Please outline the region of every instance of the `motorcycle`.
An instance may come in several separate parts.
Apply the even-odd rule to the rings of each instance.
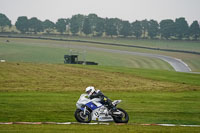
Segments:
[[[76,110],[74,115],[77,121],[83,123],[89,123],[93,120],[94,121],[99,121],[104,122],[113,121],[117,123],[128,123],[129,119],[128,113],[124,110],[120,108],[116,108],[116,111],[109,110],[106,105],[103,105],[100,101],[102,100],[98,98],[90,99],[89,99],[87,94],[82,94],[76,104],[77,109]],[[122,100],[116,100],[111,103],[116,107]]]

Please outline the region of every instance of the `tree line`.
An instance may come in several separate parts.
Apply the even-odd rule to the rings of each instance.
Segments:
[[[54,34],[55,30],[61,34],[83,35],[90,36],[98,36],[133,37],[138,39],[143,38],[147,39],[148,38],[154,39],[158,38],[167,39],[180,39],[178,40],[187,39],[198,40],[200,36],[200,26],[197,20],[193,21],[190,26],[184,17],[176,18],[175,20],[169,19],[161,20],[159,24],[158,21],[152,19],[147,21],[147,19],[140,21],[137,20],[133,22],[125,21],[118,18],[103,18],[99,17],[95,14],[91,14],[87,15],[78,14],[73,16],[70,18],[62,18],[58,19],[56,23],[49,20],[41,21],[37,17],[33,17],[29,19],[25,16],[19,16],[15,24],[17,30],[24,34],[28,33],[32,33],[36,34],[40,32],[50,34]],[[11,20],[5,15],[0,13],[0,26],[1,32],[4,32],[5,27],[12,27]]]

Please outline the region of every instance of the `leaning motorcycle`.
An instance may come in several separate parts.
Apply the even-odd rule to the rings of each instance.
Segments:
[[[82,94],[76,104],[77,110],[76,108],[75,114],[74,114],[77,121],[83,123],[88,123],[92,121],[99,121],[104,122],[113,121],[117,123],[128,123],[129,119],[128,113],[124,110],[120,108],[116,108],[117,110],[113,112],[110,110],[104,105],[99,102],[101,101],[99,98],[89,99],[87,94]],[[116,107],[122,100],[116,100],[111,103]]]

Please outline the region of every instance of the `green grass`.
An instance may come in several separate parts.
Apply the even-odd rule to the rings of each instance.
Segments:
[[[33,133],[37,132],[46,133],[80,133],[78,132],[85,133],[109,133],[123,133],[121,132],[132,133],[199,133],[200,128],[196,127],[168,127],[154,126],[150,126],[122,125],[108,125],[110,126],[104,125],[4,125],[0,125],[0,133],[11,133],[15,132],[20,133]]]
[[[161,81],[165,81],[177,83],[184,84],[196,85],[200,85],[200,78],[199,74],[185,73],[169,71],[160,70],[142,69],[136,69],[120,67],[107,67],[101,66],[97,67],[91,66],[84,66],[84,67],[92,69],[105,70],[103,71],[114,72],[119,72],[124,73],[141,77],[143,77],[155,80]],[[83,66],[78,66],[81,67]]]
[[[54,48],[50,47],[50,48],[43,46],[35,46],[29,42],[26,42],[31,44],[32,45],[28,45],[12,42],[14,43],[5,44],[7,43],[1,43],[0,47],[1,47],[0,51],[0,55],[1,59],[4,59],[11,62],[35,62],[42,63],[40,62],[47,63],[62,63],[64,62],[64,58],[65,49]]]
[[[4,91],[21,90],[36,90],[42,91],[46,89],[53,91],[58,91],[79,90],[84,88],[89,85],[93,85],[97,87],[101,88],[105,90],[119,90],[142,91],[147,90],[176,91],[199,90],[199,84],[200,74],[191,74],[174,72],[154,70],[140,69],[135,69],[119,67],[87,66],[78,65],[52,64],[21,63],[1,63],[0,68],[0,90]],[[10,90],[8,89],[13,88]]]
[[[27,39],[13,39],[9,38],[10,42],[8,43],[5,42],[6,38],[0,38],[0,58],[8,61],[23,62],[30,62],[53,63],[63,63],[64,60],[63,57],[64,54],[69,54],[69,49],[73,50],[75,54],[80,54],[80,60],[84,60],[84,56],[88,60],[97,62],[101,65],[106,66],[119,66],[137,68],[159,69],[164,70],[173,70],[173,68],[167,63],[159,59],[145,57],[137,56],[131,56],[127,54],[111,53],[103,51],[92,50],[87,48],[88,47],[104,48],[108,49],[123,50],[133,52],[153,53],[170,56],[181,59],[186,62],[193,71],[200,71],[200,55],[187,54],[183,53],[169,52],[150,50],[135,48],[120,47],[100,45],[98,44],[83,43],[79,42],[67,42],[47,40]],[[138,43],[138,45],[143,45],[143,41],[147,44],[148,42],[147,40],[130,40],[131,41]],[[161,46],[164,45],[159,40],[151,42],[149,39],[149,43],[156,43]],[[172,45],[177,45],[172,41],[165,41]],[[199,46],[198,43],[192,42],[195,43],[195,47]],[[116,39],[115,42],[119,41],[121,43],[120,39]],[[86,50],[86,54],[82,53]],[[183,41],[182,43],[188,43]],[[192,47],[194,45],[189,45]],[[98,41],[98,38],[95,40]],[[86,48],[82,48],[85,46]],[[197,49],[199,48],[194,48]]]
[[[172,70],[166,63],[159,60],[152,60],[141,57],[129,57],[125,55],[110,54],[105,52],[92,51],[88,51],[87,58],[93,61],[97,60],[102,64],[98,66],[63,65],[63,56],[66,52],[66,47],[61,47],[67,43],[56,41],[47,41],[23,39],[12,39],[7,45],[1,37],[0,44],[0,56],[11,62],[7,63],[0,63],[0,122],[21,121],[36,122],[40,121],[44,122],[51,121],[59,122],[76,121],[73,115],[76,108],[75,104],[81,94],[87,86],[92,85],[101,90],[111,99],[123,99],[119,106],[125,109],[131,118],[129,122],[137,125],[116,125],[112,122],[110,126],[102,125],[0,125],[0,132],[4,133],[17,132],[23,133],[24,132],[76,132],[133,132],[137,133],[146,132],[152,133],[157,132],[192,132],[199,133],[200,127],[172,127],[150,126],[140,126],[136,123],[160,123],[189,124],[200,125],[200,76],[196,74],[180,73],[171,71],[153,70],[154,69],[159,69]],[[194,70],[198,70],[199,67],[198,56],[174,53],[175,56],[180,56],[189,61]],[[94,46],[90,44],[80,44],[70,43],[70,45],[75,45]],[[128,48],[116,48],[123,51]],[[139,50],[137,49],[127,49],[130,51]],[[115,62],[120,59],[120,65]],[[136,68],[146,68],[144,69],[134,69]],[[104,48],[113,48],[109,46]],[[97,47],[105,47],[98,45]],[[74,49],[81,51],[81,49]],[[165,54],[170,54],[166,52]]]
[[[85,37],[81,36],[75,37],[76,36],[60,37],[56,36],[53,38],[58,38],[67,39],[76,40],[93,41],[109,43],[124,44],[129,45],[142,46],[155,48],[170,49],[184,50],[189,51],[193,51],[200,52],[200,42],[198,41],[181,41],[175,40],[177,41],[169,40],[156,40],[142,39],[140,40],[128,38],[118,38],[94,37]],[[52,36],[49,37],[52,38]]]
[[[93,41],[109,43],[123,44],[130,45],[141,46],[154,48],[169,49],[180,50],[193,51],[200,52],[200,42],[198,41],[181,41],[175,40],[177,41],[169,40],[158,40],[140,39],[122,38],[111,38],[93,37],[80,37],[82,36],[75,37],[71,36],[69,37],[55,37],[58,38],[77,40],[92,41]]]
[[[157,123],[161,123],[165,124],[168,123],[175,124],[179,124],[198,125],[200,122],[200,92],[176,92],[178,93],[170,92],[149,92],[145,93],[141,92],[128,92],[124,91],[114,92],[110,92],[104,91],[104,94],[113,99],[122,99],[123,101],[119,106],[127,111],[129,115],[130,119],[129,123],[150,123],[152,124]],[[25,121],[32,122],[72,122],[76,121],[74,117],[74,112],[76,108],[75,104],[79,97],[82,92],[76,92],[69,91],[60,93],[44,92],[2,92],[0,95],[0,108],[1,106],[0,115],[0,122],[21,122]]]
[[[198,83],[199,79],[199,75],[193,74],[185,74],[174,72],[170,72],[178,77],[172,76],[165,71],[161,71],[163,79],[154,79],[156,75],[159,71],[154,70],[132,69],[120,67],[121,68],[93,66],[94,67],[73,65],[55,64],[21,63],[0,63],[0,122],[53,122],[75,122],[74,113],[76,108],[75,104],[81,94],[88,85],[93,85],[104,92],[104,94],[113,100],[116,99],[122,99],[123,101],[118,105],[128,112],[130,119],[129,123],[137,124],[144,123],[156,123],[189,124],[199,125],[200,121],[200,85]],[[55,132],[107,132],[156,132],[199,132],[199,127],[172,127],[150,126],[128,125],[115,125],[112,122],[110,126],[98,125],[0,125],[0,132],[4,133],[17,132]],[[174,83],[167,79],[169,78],[174,79]],[[181,80],[189,81],[185,83],[180,83]]]
[[[164,71],[161,71],[163,79],[154,79],[153,75],[155,75],[160,71],[137,69],[130,71],[132,69],[124,68],[118,68],[94,66],[93,67],[69,65],[22,63],[1,63],[0,68],[0,122],[21,121],[30,121],[34,122],[41,121],[54,121],[58,122],[75,121],[73,114],[75,110],[75,104],[81,94],[88,85],[93,85],[104,92],[109,97],[112,99],[121,99],[124,101],[119,106],[127,110],[130,116],[130,123],[163,123],[186,124],[198,124],[200,121],[200,92],[199,75],[193,74],[186,74],[174,72],[171,72],[171,75]],[[179,81],[185,80],[184,84]],[[173,82],[167,79],[170,77]],[[142,73],[139,75],[135,72]],[[146,74],[150,72],[150,76]],[[170,76],[174,74],[175,76]]]
[[[63,63],[64,61],[64,54],[68,54],[69,50],[68,44],[56,41],[31,40],[27,39],[15,39],[8,43],[2,42],[0,46],[1,47],[0,52],[0,58],[4,59],[8,61],[17,62],[30,62],[49,63]],[[124,54],[114,53],[105,52],[103,51],[91,50],[85,49],[87,50],[86,54],[81,53],[80,58],[80,60],[84,60],[84,55],[86,59],[90,61],[94,61],[99,63],[99,65],[108,66],[123,66],[137,68],[147,68],[156,69],[173,70],[173,68],[167,63],[161,60],[152,58],[136,56],[132,56]],[[85,50],[80,46],[84,44],[82,44],[76,45],[78,44],[70,44],[73,45],[81,47],[76,49],[75,48],[72,50],[82,52]],[[57,46],[54,44],[53,43],[57,43]]]

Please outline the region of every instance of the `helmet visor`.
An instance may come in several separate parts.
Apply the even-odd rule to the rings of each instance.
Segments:
[[[89,95],[92,90],[91,88],[90,90],[89,90],[85,92]]]

